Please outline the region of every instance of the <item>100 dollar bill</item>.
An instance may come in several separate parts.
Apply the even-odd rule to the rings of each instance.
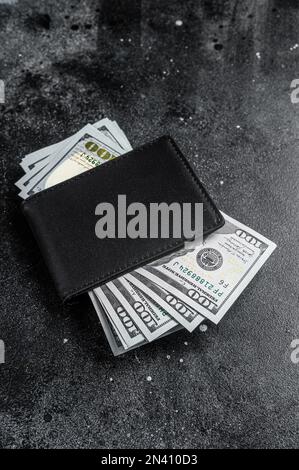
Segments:
[[[204,317],[195,310],[191,308],[183,302],[176,296],[170,293],[138,272],[134,271],[133,272],[125,275],[125,279],[131,283],[148,297],[153,299],[157,304],[183,327],[192,332],[198,325],[204,321]],[[121,277],[121,282],[123,282]]]
[[[224,214],[225,219],[225,225],[217,231],[207,237],[203,244],[191,250],[184,250],[178,255],[174,254],[157,261],[136,270],[137,276],[134,271],[130,274],[140,282],[139,274],[160,288],[180,299],[183,303],[213,322],[217,324],[269,257],[276,247],[274,243],[255,231]],[[151,290],[155,291],[155,287]]]
[[[101,286],[93,291],[100,301],[110,322],[113,326],[125,350],[134,346],[140,345],[146,341],[144,336],[143,336],[139,327],[132,319],[119,299],[110,291],[106,285]]]
[[[56,184],[79,174],[103,163],[125,153],[125,150],[92,126],[87,125],[75,135],[66,147],[60,148],[53,155],[48,165],[36,174],[30,181],[25,191],[25,194],[19,193],[24,198],[41,191]]]
[[[20,164],[24,171],[27,172],[34,168],[37,163],[41,163],[45,166],[51,161],[52,155],[60,149],[66,147],[72,140],[76,134],[72,135],[64,140],[54,144],[48,146],[33,152],[25,156],[22,160]],[[106,136],[125,150],[128,151],[132,149],[131,145],[124,133],[115,121],[111,121],[107,118],[104,118],[91,125],[99,131],[105,134]]]
[[[106,283],[107,286],[126,310],[128,314],[138,326],[143,335],[149,342],[156,339],[165,333],[171,330],[178,325],[159,304],[155,304],[151,301],[147,299],[139,292],[135,286],[129,283],[126,279],[122,278]]]
[[[121,341],[115,329],[112,324],[108,319],[105,311],[101,303],[97,297],[91,290],[89,294],[91,300],[99,319],[111,349],[114,355],[117,356],[137,347],[138,347],[142,344],[138,344],[129,348],[125,349],[123,346]]]

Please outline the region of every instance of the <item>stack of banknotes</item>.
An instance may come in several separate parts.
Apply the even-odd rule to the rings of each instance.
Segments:
[[[255,231],[224,214],[225,224],[222,228],[205,238],[202,244],[189,246],[179,251],[138,269],[89,292],[90,297],[114,355],[118,355],[184,328],[191,332],[203,322],[209,320],[215,324],[219,322],[274,250],[277,245]],[[19,195],[24,199],[58,183],[104,163],[132,149],[127,138],[116,122],[105,118],[92,125],[88,124],[71,137],[25,156],[20,164],[26,174],[15,184],[20,190]]]

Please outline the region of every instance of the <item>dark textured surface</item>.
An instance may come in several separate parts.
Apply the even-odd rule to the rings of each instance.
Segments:
[[[0,334],[6,345],[6,364],[0,364],[0,447],[175,447],[298,447],[298,389],[299,367],[290,361],[290,342],[299,335],[298,326],[298,172],[299,106],[290,102],[290,82],[298,76],[299,54],[299,3],[294,0],[227,1],[222,0],[182,1],[110,1],[16,1],[6,5],[0,4],[0,78],[6,83],[6,103],[0,106],[1,219]],[[52,286],[33,240],[20,214],[15,181],[22,175],[18,164],[23,154],[60,139],[103,115],[117,120],[134,146],[167,132],[175,137],[220,207],[229,214],[264,234],[278,244],[278,248],[217,328],[209,325],[207,332],[179,333],[116,359],[112,355],[92,307],[86,297],[71,306],[62,306]],[[183,20],[182,26],[176,26],[176,20]]]

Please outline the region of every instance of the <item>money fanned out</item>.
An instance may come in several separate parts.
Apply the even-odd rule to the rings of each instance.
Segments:
[[[114,355],[118,355],[184,328],[191,332],[203,322],[208,320],[217,324],[236,300],[269,257],[276,247],[274,243],[255,231],[224,214],[225,222],[224,226],[204,239],[201,245],[186,245],[186,248],[136,270],[89,292],[90,297]],[[127,137],[115,121],[105,118],[92,125],[88,124],[71,137],[25,156],[20,164],[26,174],[15,184],[20,190],[19,196],[24,199],[45,189],[124,154],[132,149]]]

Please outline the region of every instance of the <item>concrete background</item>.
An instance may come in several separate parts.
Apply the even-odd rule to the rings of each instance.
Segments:
[[[0,337],[6,345],[6,363],[0,365],[0,447],[170,448],[241,447],[298,447],[298,390],[299,364],[293,364],[290,359],[292,339],[298,338],[298,176],[299,104],[291,104],[289,83],[299,76],[299,3],[295,0],[224,1],[134,0],[0,1],[0,6],[0,79],[5,80],[6,100],[0,107],[0,164],[1,178],[0,251]],[[279,247],[217,328],[209,323],[207,332],[181,332],[118,358],[113,357],[88,298],[83,297],[71,306],[61,306],[33,239],[20,213],[15,181],[23,174],[18,165],[23,155],[73,133],[85,124],[104,116],[117,120],[134,147],[167,132],[176,139],[221,209],[275,241]]]

